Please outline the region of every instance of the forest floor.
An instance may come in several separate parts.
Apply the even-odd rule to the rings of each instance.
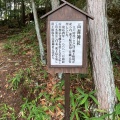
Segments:
[[[17,68],[15,64],[16,64],[22,65],[22,63],[21,63],[19,58],[17,58],[17,59],[12,56],[8,53],[5,52],[3,46],[4,48],[4,45],[6,41],[4,38],[4,40],[0,40],[0,104],[5,103],[6,103],[10,106],[15,108],[16,111],[19,111],[19,106],[21,105],[21,101],[20,96],[18,93],[19,92],[14,92],[9,90],[9,85],[7,79],[8,75],[12,75],[14,72],[15,71],[21,67],[17,66]]]
[[[13,56],[10,52],[5,50],[4,46],[7,42],[7,38],[9,35],[7,28],[3,27],[5,28],[1,28],[0,30],[1,30],[5,33],[1,33],[0,36],[0,105],[2,104],[6,104],[10,106],[12,107],[10,108],[14,108],[16,112],[19,112],[21,103],[22,102],[21,100],[21,96],[19,92],[20,91],[13,92],[13,91],[9,89],[9,84],[7,80],[7,79],[9,75],[13,75],[15,71],[17,71],[19,69],[24,68],[25,64],[25,59],[20,57],[21,56]],[[1,110],[0,112],[0,116],[2,116],[1,114]]]
[[[17,90],[13,90],[10,83],[10,79],[14,78],[20,70],[26,71],[25,70],[30,67],[32,68],[30,69],[34,69],[34,65],[32,64],[37,64],[36,61],[33,56],[33,51],[28,49],[26,53],[21,55],[15,53],[15,56],[9,49],[7,50],[6,51],[5,47],[8,43],[8,38],[10,38],[13,34],[13,36],[18,34],[19,30],[18,28],[17,33],[15,29],[11,29],[9,30],[6,26],[1,28],[0,29],[0,119],[3,120],[13,120],[12,115],[14,112],[16,117],[17,115],[17,119],[14,120],[24,120],[22,117],[21,119],[22,114],[20,110],[21,110],[21,106],[23,103],[23,98],[28,97],[30,101],[34,99],[36,95],[36,93],[30,93],[31,89],[35,89],[32,87],[34,87],[33,82],[31,82],[30,87],[29,85],[26,87],[23,82],[23,84],[19,85],[20,88],[17,88]],[[35,79],[34,84],[41,84],[43,80],[46,85],[46,81],[44,78],[46,77],[48,80],[47,76],[49,76],[49,81],[47,84],[46,92],[50,92],[51,90],[51,85],[52,87],[54,83],[55,85],[57,81],[59,81],[60,80],[56,77],[51,76],[50,74],[45,76],[44,73],[39,74],[39,66],[35,69],[38,69],[37,72],[37,73],[31,73],[35,75],[30,75],[34,78],[33,79]],[[47,67],[43,66],[40,69],[44,70],[43,71],[47,69],[45,68]],[[54,117],[54,120],[59,120],[61,119],[57,116],[57,118]],[[33,63],[31,62],[33,57]],[[36,81],[40,79],[43,79],[39,81]],[[19,77],[23,76],[24,73]],[[35,74],[37,74],[37,79],[36,76]],[[19,43],[17,44],[21,44],[23,43]],[[16,47],[14,50],[17,49]],[[29,79],[30,78],[25,78],[27,79]],[[20,47],[18,46],[17,46],[18,48]],[[46,74],[47,70],[45,73]],[[39,76],[42,75],[44,76]],[[12,34],[11,32],[12,30]],[[27,41],[26,39],[25,41]],[[57,119],[58,117],[59,119]],[[27,118],[25,119],[26,120]]]
[[[30,91],[33,86],[30,85],[30,88],[28,88],[26,89],[24,85],[21,85],[18,89],[14,91],[11,89],[11,85],[9,82],[10,78],[14,77],[17,70],[17,72],[22,69],[23,70],[24,70],[29,67],[33,70],[32,73],[34,75],[30,76],[33,77],[37,83],[37,84],[41,85],[43,82],[43,84],[47,84],[47,87],[45,88],[46,92],[48,92],[52,94],[54,94],[53,96],[60,94],[64,96],[64,89],[62,93],[56,92],[58,93],[51,93],[52,91],[53,84],[54,86],[59,80],[56,76],[52,76],[49,74],[48,74],[45,66],[38,66],[38,67],[35,72],[34,68],[33,64],[29,61],[33,61],[33,63],[37,65],[36,61],[35,63],[33,57],[34,56],[34,52],[32,50],[28,49],[27,49],[25,54],[19,55],[21,54],[12,55],[14,54],[10,51],[5,49],[5,46],[8,41],[8,39],[12,33],[12,35],[17,34],[15,31],[15,33],[7,30],[8,28],[4,27],[6,28],[0,28],[0,107],[4,104],[6,105],[6,104],[10,107],[7,109],[14,108],[16,116],[21,116],[20,110],[23,103],[23,97],[27,96],[31,98],[32,99],[36,97],[34,96],[38,94],[36,92],[35,95],[32,95],[35,93],[30,94],[30,96],[28,96],[29,92],[29,91],[26,90],[30,89]],[[93,81],[89,79],[93,79],[91,78],[85,78],[83,75],[82,79],[80,76],[80,81],[76,78],[72,78],[75,79],[75,80],[71,82],[71,88],[73,89],[78,86],[89,91],[93,89]],[[114,65],[114,69],[115,81],[116,86],[120,89],[120,65]],[[57,107],[56,113],[48,113],[53,115],[53,120],[62,120],[63,115],[63,111],[62,111]],[[0,117],[2,116],[3,118],[3,111],[1,111],[1,107],[0,110]],[[43,70],[40,74],[40,76],[38,71],[42,69]],[[25,120],[19,117],[18,118],[17,120]],[[24,39],[28,42],[30,41],[25,38]],[[42,100],[42,104],[44,104],[45,100],[44,103]],[[20,47],[21,45],[23,43],[20,43]],[[16,31],[19,32],[19,30]],[[38,73],[36,73],[37,70]],[[10,120],[12,119],[7,119]],[[59,102],[61,102],[60,100]],[[38,77],[35,77],[36,76]],[[39,81],[40,80],[42,81]],[[46,82],[48,83],[45,83]]]

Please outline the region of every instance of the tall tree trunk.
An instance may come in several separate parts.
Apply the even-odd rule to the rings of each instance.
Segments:
[[[50,0],[46,0],[45,2],[45,6],[46,12],[45,10],[46,13],[49,12],[49,3],[48,5],[49,1]]]
[[[89,28],[91,43],[91,53],[93,69],[93,75],[94,79],[95,87],[97,91],[97,96],[99,104],[99,108],[105,110],[110,113],[114,112],[113,111],[116,99],[115,92],[115,88],[113,72],[113,66],[112,66],[110,50],[109,43],[108,30],[106,14],[106,0],[87,0],[88,13],[94,16],[94,20],[89,20]]]
[[[12,4],[11,0],[9,0],[9,5],[10,3],[9,10],[9,20],[10,22],[12,18],[11,13],[12,7],[11,9],[12,5],[10,4]]]
[[[16,2],[16,6],[17,16],[17,20],[19,21],[21,17],[21,10],[20,12],[21,7],[20,9],[21,3],[20,2]]]
[[[23,27],[25,24],[25,7],[24,0],[22,0],[21,7],[21,13],[22,11],[21,16],[21,20]]]
[[[60,2],[59,0],[51,0],[52,11],[53,10],[55,9],[59,6]]]
[[[36,31],[39,44],[40,51],[41,59],[42,63],[45,64],[46,64],[45,57],[44,50],[41,37],[40,32],[38,18],[36,8],[34,0],[31,0],[32,4],[33,14],[34,15],[35,27]]]
[[[16,0],[14,0],[14,19],[16,19]]]
[[[7,21],[7,0],[5,0],[5,18]]]
[[[2,19],[2,4],[1,6],[2,2],[1,0],[0,1],[0,17],[1,15],[0,20]]]

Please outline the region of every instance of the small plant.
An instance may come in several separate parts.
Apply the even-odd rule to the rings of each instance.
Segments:
[[[32,58],[32,62],[35,67],[38,65],[37,60],[37,56],[35,56]]]
[[[13,90],[16,90],[17,89],[20,82],[23,77],[23,72],[24,74],[23,70],[19,70],[19,72],[14,76],[16,77],[14,77],[7,82],[11,83],[11,86]]]
[[[118,51],[117,50],[113,50],[112,52],[112,56],[113,64],[118,64],[120,60],[120,56]]]
[[[20,46],[16,45],[11,39],[9,40],[8,41],[4,46],[4,47],[6,50],[10,50],[14,56],[15,55],[18,54],[20,50]]]
[[[116,86],[116,95],[118,100],[118,104],[116,104],[115,109],[113,113],[113,120],[120,120],[120,102],[119,104],[120,100],[120,93],[118,88]]]
[[[118,78],[119,80],[120,76],[120,70],[116,67],[114,67],[114,75],[116,79]]]
[[[21,40],[24,36],[24,34],[17,34],[15,35],[14,35],[8,38],[8,42],[4,45],[4,47],[6,50],[10,50],[11,51],[13,55],[19,54],[21,47],[22,46],[18,45],[19,41],[21,41]]]
[[[12,45],[10,41],[8,43],[4,44],[4,48],[7,50],[8,50],[12,48]]]
[[[76,120],[81,120],[79,118],[84,119],[90,118],[89,110],[90,104],[90,99],[94,101],[95,104],[98,104],[97,100],[94,96],[95,91],[89,92],[90,93],[85,93],[84,91],[79,88],[75,89],[77,90],[77,93],[75,94],[72,93],[72,91],[70,92],[71,102],[71,108],[72,112],[71,110],[71,116],[70,120],[74,120],[72,119],[76,118]]]
[[[47,112],[49,109],[49,107],[44,105],[37,105],[37,99],[32,101],[33,102],[28,102],[28,101],[26,98],[24,105],[23,103],[21,107],[21,111],[20,114],[21,112],[21,117],[27,120],[32,120],[30,119],[39,120],[50,120],[50,117],[47,113]],[[39,95],[39,98],[43,96],[41,95]]]
[[[0,104],[0,112],[2,115],[0,118],[0,120],[8,120],[6,119],[16,120],[15,112],[14,109],[6,104]]]
[[[41,76],[42,74],[43,79],[44,79],[48,78],[48,74],[46,70],[45,71],[44,69],[40,71]]]
[[[59,91],[62,91],[64,86],[65,81],[64,80],[60,80],[58,83],[53,86],[53,90],[57,88]]]

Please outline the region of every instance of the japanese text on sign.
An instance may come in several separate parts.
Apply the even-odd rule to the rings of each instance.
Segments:
[[[74,66],[82,66],[83,62],[83,21],[50,21],[50,38],[51,60],[51,65],[55,65],[62,66],[60,65],[67,66],[65,65]]]

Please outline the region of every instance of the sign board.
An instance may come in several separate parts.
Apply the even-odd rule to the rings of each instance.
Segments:
[[[87,71],[87,18],[93,19],[93,17],[69,3],[63,0],[60,0],[64,2],[57,8],[56,9],[49,12],[42,16],[41,18],[43,18],[47,17],[47,65],[48,71],[50,74],[61,73],[59,72],[66,73],[86,73]]]
[[[64,67],[68,66],[71,67],[82,66],[83,64],[83,21],[50,21],[50,49],[51,53],[50,58],[51,64],[50,62],[51,67],[56,67],[54,66],[60,67]]]

